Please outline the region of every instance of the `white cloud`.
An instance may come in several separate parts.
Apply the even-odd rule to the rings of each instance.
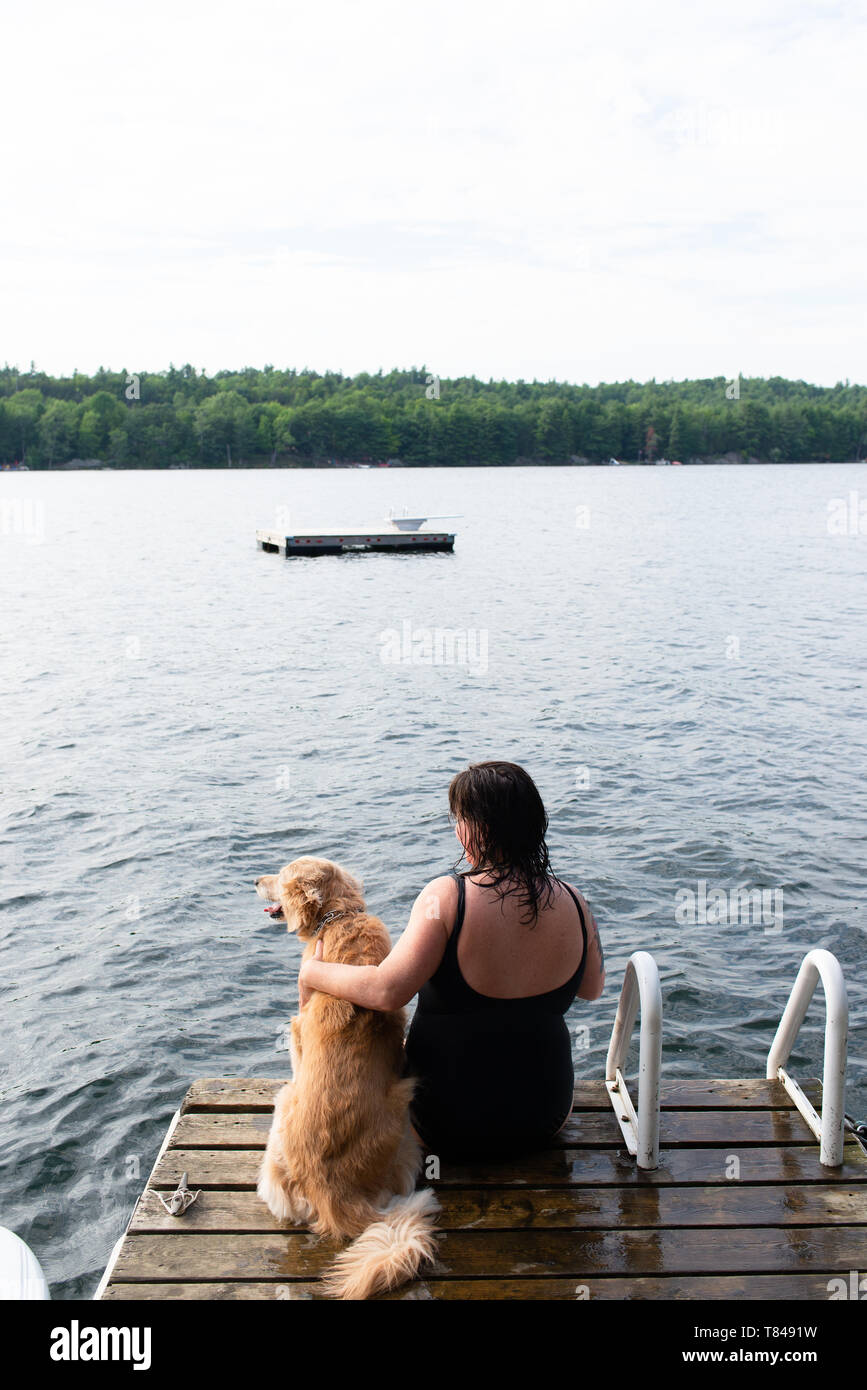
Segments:
[[[98,1],[81,10],[54,3],[5,15],[4,99],[17,131],[4,150],[5,211],[0,228],[0,356],[57,371],[111,366],[150,371],[188,360],[207,369],[265,363],[358,371],[426,363],[441,373],[585,380],[777,373],[823,382],[867,378],[864,343],[863,192],[865,6],[740,0],[710,9],[679,0],[607,8],[548,0],[533,5],[446,2],[414,9],[394,0],[308,5],[275,3],[114,6]]]

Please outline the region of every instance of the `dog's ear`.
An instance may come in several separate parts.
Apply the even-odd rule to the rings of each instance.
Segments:
[[[305,857],[290,864],[282,873],[281,898],[288,923],[294,923],[294,929],[302,936],[312,929],[321,913],[326,894],[328,863],[309,857]]]
[[[329,860],[310,858],[302,862],[298,879],[308,900],[326,908],[337,900],[353,899],[362,895],[361,881],[341,865]]]
[[[323,890],[324,886],[324,875],[320,872],[312,872],[296,880],[296,886],[300,896],[305,903],[321,907],[324,900]]]

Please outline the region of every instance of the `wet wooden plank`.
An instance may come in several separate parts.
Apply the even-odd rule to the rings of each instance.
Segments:
[[[223,1111],[216,1113],[182,1113],[172,1137],[171,1144],[176,1147],[231,1148],[257,1148],[264,1151],[271,1125],[273,1112],[251,1113],[231,1111]]]
[[[812,1301],[829,1299],[828,1280],[838,1276],[826,1271],[816,1273],[776,1275],[670,1276],[627,1278],[617,1277],[590,1277],[582,1280],[539,1278],[535,1279],[417,1280],[381,1297],[381,1301],[419,1300],[577,1300],[601,1301],[658,1300],[742,1301],[795,1300]],[[317,1284],[301,1285],[317,1297]]]
[[[739,1146],[803,1144],[813,1142],[812,1132],[797,1109],[695,1109],[682,1110],[662,1109],[660,1120],[660,1143],[662,1148],[708,1145],[726,1146],[730,1150]],[[561,1132],[551,1143],[554,1148],[610,1143],[623,1147],[622,1133],[613,1112],[610,1108],[608,1113],[580,1111],[572,1114]]]
[[[292,1231],[272,1234],[224,1233],[151,1234],[132,1232],[127,1234],[112,1273],[112,1282],[137,1281],[207,1280],[221,1282],[248,1278],[263,1279],[319,1278],[329,1266],[335,1255],[346,1243]]]
[[[743,1080],[715,1079],[707,1080],[671,1079],[662,1081],[660,1087],[661,1110],[716,1109],[772,1109],[795,1110],[794,1103],[780,1082],[751,1078]],[[575,1105],[579,1108],[604,1108],[610,1106],[603,1081],[576,1082],[574,1093]],[[806,1080],[802,1084],[802,1089],[814,1105],[821,1103],[821,1082]],[[628,1079],[627,1084],[633,1099],[637,1101],[638,1089],[637,1077]]]
[[[660,1139],[662,1147],[727,1146],[730,1150],[744,1145],[801,1145],[812,1142],[812,1133],[801,1115],[796,1111],[768,1110],[697,1110],[665,1111],[661,1116]],[[182,1114],[172,1137],[172,1146],[187,1148],[265,1148],[271,1121],[271,1112],[258,1113],[223,1111],[215,1113],[189,1112]],[[561,1131],[551,1142],[551,1149],[592,1147],[625,1148],[624,1140],[613,1111],[609,1108],[608,1113],[587,1111],[573,1113]]]
[[[700,1080],[674,1080],[661,1082],[661,1109],[795,1109],[794,1105],[780,1082],[761,1079],[731,1080],[726,1079]],[[183,1103],[182,1111],[195,1110],[271,1110],[276,1093],[289,1077],[281,1078],[212,1078],[196,1080],[191,1086]],[[611,1110],[603,1080],[577,1081],[574,1092],[576,1108],[583,1109]],[[821,1097],[821,1084],[817,1081],[804,1081],[801,1087],[812,1103],[819,1104]],[[637,1094],[637,1080],[633,1078],[628,1081],[631,1093]]]
[[[639,1171],[624,1149],[550,1149],[522,1160],[465,1165],[442,1163],[439,1185],[464,1187],[495,1186],[537,1187],[598,1185],[641,1186],[731,1184],[732,1159],[738,1159],[740,1183],[804,1184],[867,1183],[867,1156],[854,1140],[845,1146],[843,1165],[836,1170],[820,1166],[818,1144],[784,1147],[675,1148],[662,1151],[660,1167],[652,1172]],[[184,1170],[193,1188],[255,1189],[262,1150],[242,1149],[193,1149],[168,1147],[157,1165],[151,1184],[159,1188],[176,1187]]]
[[[273,1108],[274,1098],[281,1087],[292,1077],[278,1078],[205,1078],[194,1080],[187,1093],[181,1107],[182,1114],[194,1109],[217,1110],[269,1110]]]
[[[762,1226],[867,1225],[867,1192],[853,1187],[815,1185],[811,1187],[756,1186],[746,1187],[731,1183],[723,1187],[532,1189],[525,1192],[513,1189],[438,1189],[441,1210],[437,1220],[437,1231],[463,1229],[503,1229],[556,1228],[573,1229]],[[168,1214],[153,1191],[146,1194],[135,1212],[130,1229],[139,1232],[256,1232],[263,1233],[307,1229],[280,1225],[254,1191],[218,1191],[205,1192],[180,1220]]]
[[[826,1271],[813,1274],[776,1275],[639,1277],[635,1279],[593,1277],[584,1280],[543,1278],[529,1279],[417,1280],[374,1301],[454,1300],[459,1301],[575,1301],[580,1298],[592,1301],[673,1300],[805,1301],[828,1300],[830,1279],[840,1277]],[[263,1301],[304,1301],[321,1298],[317,1281],[285,1281],[122,1283],[110,1285],[103,1296],[110,1301]]]
[[[860,1268],[866,1245],[862,1228],[824,1227],[726,1229],[724,1241],[712,1229],[585,1231],[544,1230],[443,1232],[438,1239],[438,1253],[424,1277],[442,1278],[559,1276],[577,1279],[603,1275],[707,1275],[840,1271]],[[145,1234],[133,1232],[127,1236],[114,1269],[113,1282],[269,1279],[320,1278],[342,1245],[305,1234]]]
[[[579,1297],[591,1300],[693,1300],[812,1301],[829,1298],[828,1280],[836,1276],[826,1271],[818,1273],[779,1275],[765,1275],[641,1277],[634,1279],[595,1277],[584,1280],[580,1287],[575,1279],[552,1278],[447,1280],[435,1279],[417,1280],[381,1297],[379,1301],[455,1300],[497,1301],[560,1300],[574,1301]],[[236,1282],[188,1282],[120,1283],[110,1285],[104,1296],[109,1301],[152,1300],[212,1301],[265,1300],[303,1301],[321,1297],[317,1281],[250,1281]]]
[[[320,1296],[318,1282],[301,1281],[187,1282],[174,1281],[145,1283],[110,1283],[102,1298],[108,1301],[256,1301],[266,1300],[301,1301]]]

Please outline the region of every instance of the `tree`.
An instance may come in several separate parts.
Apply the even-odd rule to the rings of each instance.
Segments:
[[[225,390],[207,398],[194,412],[193,425],[199,444],[201,461],[206,465],[217,466],[240,462],[244,454],[255,452],[255,420],[250,405],[236,390]]]
[[[297,443],[292,428],[295,411],[288,407],[278,407],[278,411],[274,418],[272,425],[272,436],[274,449],[282,453],[291,453],[295,451]]]
[[[41,391],[35,388],[29,388],[17,392],[6,401],[6,416],[10,426],[16,455],[20,462],[25,460],[29,449],[38,444],[37,424],[43,408],[43,399]]]
[[[38,422],[38,440],[41,460],[49,466],[67,461],[75,455],[78,433],[78,422],[79,408],[72,402],[61,400],[49,400]]]
[[[121,467],[127,462],[129,453],[129,441],[127,429],[122,428],[115,428],[110,431],[108,446],[108,460],[116,466]]]
[[[108,458],[109,438],[112,429],[124,427],[127,416],[127,409],[116,396],[107,391],[100,391],[86,399],[86,407],[81,418],[79,428],[79,450],[82,458]]]
[[[681,434],[681,411],[679,406],[676,406],[673,413],[669,432],[667,449],[669,456],[673,459],[679,459],[683,450]]]
[[[542,401],[538,414],[536,430],[536,452],[540,457],[564,462],[573,452],[571,423],[567,414],[565,401],[550,397]]]

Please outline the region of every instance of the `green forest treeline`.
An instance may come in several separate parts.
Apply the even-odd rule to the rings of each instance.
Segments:
[[[49,469],[82,458],[120,467],[284,465],[396,461],[418,465],[596,462],[609,459],[712,458],[731,452],[768,461],[855,460],[867,454],[867,387],[844,383],[826,389],[782,378],[603,384],[593,387],[553,382],[484,382],[474,378],[436,379],[425,368],[345,376],[341,373],[251,368],[208,376],[188,366],[139,375],[100,369],[94,376],[57,377],[5,367],[0,373],[0,461]]]

